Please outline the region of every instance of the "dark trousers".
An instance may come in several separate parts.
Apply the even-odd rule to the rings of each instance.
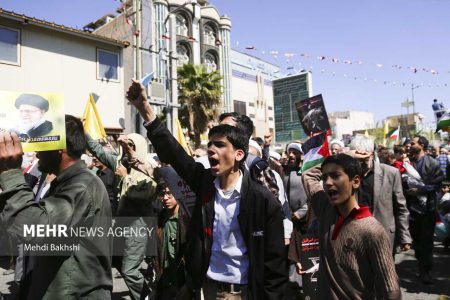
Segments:
[[[410,231],[413,241],[413,245],[415,252],[416,259],[418,260],[419,264],[420,271],[429,271],[432,269],[433,249],[433,242],[435,223],[435,212],[427,212],[423,214],[419,214],[411,210],[410,215]]]

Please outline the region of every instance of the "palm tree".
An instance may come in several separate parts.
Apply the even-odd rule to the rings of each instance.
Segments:
[[[207,130],[208,122],[217,118],[218,114],[218,108],[220,104],[222,92],[221,77],[218,71],[211,72],[207,72],[204,65],[194,65],[189,63],[177,68],[178,79],[179,101],[182,106],[180,113],[180,120],[182,124],[189,127],[196,149],[201,144],[200,135]]]

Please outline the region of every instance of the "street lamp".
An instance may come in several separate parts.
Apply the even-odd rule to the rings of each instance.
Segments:
[[[413,116],[414,130],[416,130],[415,111],[415,103],[414,94],[414,90],[421,87],[421,85],[419,85],[411,84],[412,97],[413,111]]]

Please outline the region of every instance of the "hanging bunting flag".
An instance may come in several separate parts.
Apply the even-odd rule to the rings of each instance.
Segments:
[[[383,67],[383,65],[381,64],[377,64],[375,65],[379,68]]]
[[[162,35],[162,39],[166,40],[170,40],[171,39],[170,36],[166,35]]]
[[[339,61],[339,59],[337,58],[332,58],[331,61],[335,63],[338,63]]]
[[[325,60],[325,56],[318,56],[317,59],[321,60]]]
[[[250,50],[256,50],[256,47],[254,46],[248,46],[246,47],[245,48],[245,49]]]
[[[190,42],[197,42],[197,41],[194,37],[190,36],[189,36],[187,40]]]
[[[435,70],[433,68],[430,72],[432,73],[430,74],[436,75],[439,73]]]
[[[344,60],[344,63],[347,64],[352,64],[352,61],[348,60]]]

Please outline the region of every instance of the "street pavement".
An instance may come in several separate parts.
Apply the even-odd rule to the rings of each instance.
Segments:
[[[450,251],[445,251],[441,244],[435,243],[433,276],[435,279],[435,284],[431,285],[426,285],[422,284],[418,275],[419,274],[413,250],[403,253],[397,254],[395,259],[397,271],[399,276],[404,300],[450,300]],[[7,260],[0,260],[0,291],[4,296],[4,300],[13,300],[15,292],[13,285],[13,274],[7,275],[2,275],[5,270],[7,264]],[[117,271],[113,268],[114,286],[112,300],[130,300],[127,288],[122,278],[115,276]]]

